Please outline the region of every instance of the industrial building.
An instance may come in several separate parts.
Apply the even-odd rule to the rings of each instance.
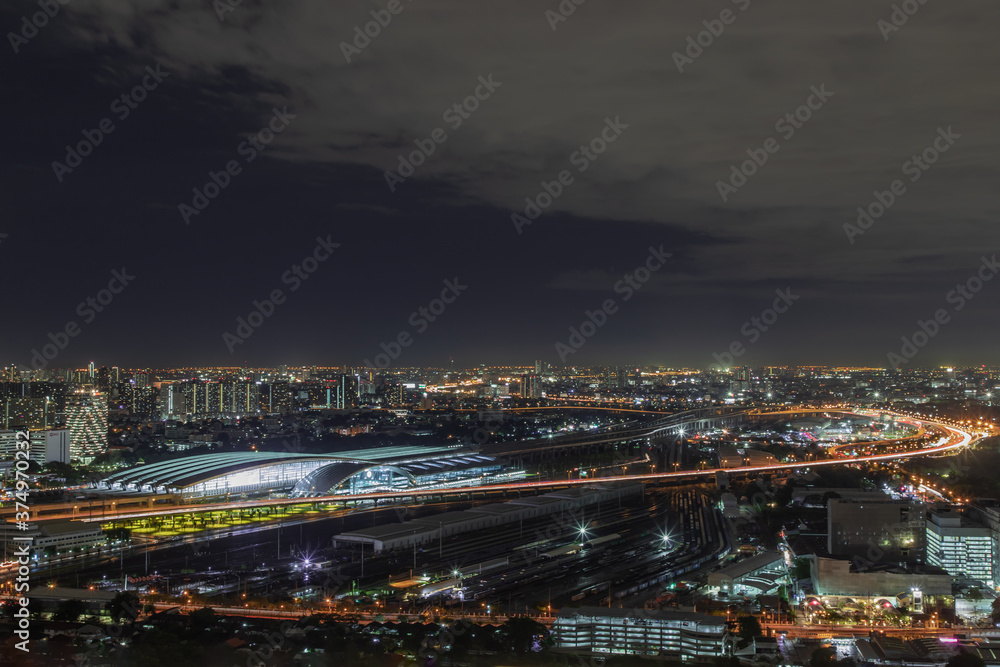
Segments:
[[[878,560],[891,562],[910,561],[923,562],[925,550],[925,505],[904,500],[899,502],[884,496],[878,499],[830,498],[828,502],[828,551],[831,555],[869,558],[874,553],[878,555]]]
[[[375,553],[420,545],[454,535],[493,527],[533,518],[569,513],[583,517],[587,507],[603,502],[614,502],[623,497],[642,493],[642,484],[608,484],[567,489],[532,497],[520,498],[504,503],[487,504],[470,510],[449,512],[440,515],[342,533],[334,537],[335,546],[344,546],[356,544],[369,545]]]
[[[726,618],[691,612],[669,611],[650,611],[639,609],[620,609],[597,607],[562,608],[551,628],[557,650],[585,654],[623,654],[674,657],[684,660],[706,660],[723,655],[726,636]]]
[[[726,593],[753,595],[772,594],[788,579],[783,556],[779,551],[769,551],[743,560],[708,574],[708,585]]]
[[[852,570],[852,561],[817,557],[812,557],[811,577],[814,592],[819,596],[835,598],[849,596],[853,598],[885,598],[891,602],[897,596],[918,588],[925,596],[942,595],[952,595],[952,577],[940,568],[924,565],[913,565],[879,564],[866,571]]]
[[[86,549],[97,547],[105,543],[106,538],[99,524],[86,524],[68,521],[47,521],[27,524],[25,528],[19,528],[13,524],[0,524],[0,540],[3,544],[3,552],[6,558],[11,558],[18,548],[25,544],[24,539],[29,537],[31,554],[51,556],[80,552]]]

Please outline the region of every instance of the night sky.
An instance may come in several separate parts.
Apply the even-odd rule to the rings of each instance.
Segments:
[[[908,365],[995,363],[1000,279],[967,299],[948,294],[974,275],[993,276],[997,269],[980,265],[997,250],[1000,43],[996,39],[1000,5],[986,0],[910,0],[895,16],[892,2],[723,0],[694,3],[588,0],[580,5],[555,1],[278,1],[48,0],[59,9],[36,33],[21,20],[42,11],[37,2],[4,3],[3,28],[0,275],[3,281],[2,362],[30,366],[31,353],[72,322],[80,329],[48,365],[194,365],[361,364],[405,331],[411,338],[395,365],[561,362],[556,346],[609,298],[616,309],[565,363],[645,363],[707,367],[736,340],[745,346],[739,364],[887,364],[887,354],[942,308],[948,318]],[[243,343],[227,345],[223,337],[277,288],[285,299]],[[628,300],[616,284],[660,247],[672,256]],[[898,178],[901,194],[867,230],[844,229]],[[316,250],[318,236],[338,245],[297,288],[281,276]],[[530,225],[511,219],[563,172],[562,191]],[[135,278],[98,313],[77,306],[99,293],[122,267]],[[410,317],[455,280],[466,288],[432,322]],[[741,327],[773,305],[778,289],[800,297],[764,331]],[[183,214],[196,195],[230,164],[237,172],[198,215]],[[435,148],[403,182],[385,177],[417,143]],[[751,155],[768,158],[737,189],[720,186]],[[101,140],[74,168],[65,148],[86,142],[84,131]],[[387,23],[365,44],[354,31],[373,21],[373,10]],[[258,150],[247,140],[269,124],[282,130]],[[921,168],[908,161],[933,146],[934,164]],[[591,159],[579,150],[592,143],[605,151]]]

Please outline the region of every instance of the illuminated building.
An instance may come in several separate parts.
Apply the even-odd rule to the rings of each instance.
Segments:
[[[952,576],[967,577],[983,582],[988,586],[993,587],[993,567],[994,555],[992,534],[989,528],[973,524],[956,511],[946,509],[931,512],[926,525],[927,562],[943,569]]]
[[[287,493],[292,497],[305,497],[399,489],[475,485],[523,478],[523,471],[506,472],[494,459],[444,446],[432,447],[401,446],[376,448],[325,455],[278,452],[237,452],[209,454],[165,461],[136,467],[112,475],[99,483],[100,487],[115,490],[176,493],[186,498],[201,498],[245,494]]]
[[[357,375],[351,374],[342,374],[339,379],[335,404],[332,407],[342,410],[357,407],[359,396],[359,379]]]
[[[284,414],[290,411],[292,403],[289,383],[284,381],[264,383],[258,384],[258,403],[260,412],[266,414]]]
[[[384,385],[383,395],[385,404],[391,406],[399,406],[404,405],[404,389],[402,383],[394,381],[389,381]]]
[[[70,434],[68,428],[48,430],[29,430],[29,449],[29,459],[43,465],[49,462],[70,463]],[[0,460],[14,459],[17,448],[16,430],[0,430]]]
[[[520,391],[522,398],[526,398],[533,399],[542,397],[542,386],[540,376],[536,374],[523,374],[520,379],[521,388]]]
[[[726,618],[691,612],[593,607],[565,608],[560,611],[551,629],[557,650],[588,654],[623,654],[678,657],[684,660],[706,659],[723,655],[726,635]]]
[[[106,396],[96,391],[79,391],[66,396],[66,425],[70,432],[70,458],[87,462],[97,455],[106,451],[108,442],[108,409]]]
[[[63,385],[45,382],[2,382],[0,386],[0,407],[3,411],[0,415],[0,427],[8,429],[24,428],[35,429],[50,428],[60,423],[65,405],[65,389]]]

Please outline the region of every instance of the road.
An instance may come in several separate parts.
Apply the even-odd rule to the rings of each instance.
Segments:
[[[903,459],[945,452],[967,446],[973,442],[974,436],[964,430],[942,423],[906,416],[905,418],[925,428],[936,428],[948,434],[932,446],[917,450],[844,458],[753,466],[746,466],[625,475],[604,478],[536,481],[440,489],[416,489],[401,491],[329,496],[307,499],[273,499],[218,503],[210,503],[128,510],[110,513],[105,517],[84,518],[68,515],[59,515],[46,518],[76,519],[85,522],[107,523],[117,520],[167,515],[229,510],[238,507],[244,508],[353,502],[357,503],[439,496],[480,496],[488,492],[508,492],[533,491],[593,484],[602,481],[630,482],[681,481],[692,482],[698,479],[714,477],[718,471],[732,475],[771,472],[831,465],[840,465]],[[847,410],[824,410],[828,412],[841,412],[863,416],[871,416]],[[879,446],[876,441],[869,446]]]

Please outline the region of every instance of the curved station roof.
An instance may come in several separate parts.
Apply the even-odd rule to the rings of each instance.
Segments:
[[[418,478],[495,465],[492,458],[472,453],[461,447],[384,447],[325,454],[311,454],[280,452],[237,452],[196,455],[136,467],[110,475],[99,483],[106,488],[128,490],[162,489],[172,492],[186,493],[198,488],[204,491],[232,487],[258,486],[292,490],[293,495],[316,496],[328,493],[356,475],[371,478],[375,472],[387,477],[390,484],[404,488],[417,484]]]

